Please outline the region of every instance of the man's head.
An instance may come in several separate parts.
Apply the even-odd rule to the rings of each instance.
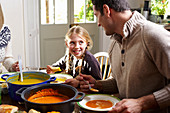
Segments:
[[[113,9],[118,12],[121,12],[126,10],[130,10],[130,7],[126,0],[92,0],[93,5],[95,5],[95,8],[98,12],[99,10],[102,16],[103,14],[103,5],[105,4],[109,6],[109,8]]]
[[[112,35],[116,33],[121,35],[122,37],[123,35],[123,27],[125,22],[129,20],[132,15],[132,13],[128,4],[126,0],[92,0],[93,6],[94,15],[97,17],[98,21],[98,26],[102,26],[104,28],[106,36],[107,35]]]

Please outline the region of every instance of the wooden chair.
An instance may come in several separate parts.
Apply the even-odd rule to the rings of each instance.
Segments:
[[[109,56],[107,52],[97,52],[99,53],[95,53],[94,56],[98,61],[100,63],[100,67],[102,72],[102,78],[103,80],[109,77],[110,77],[111,73],[111,66],[109,62]]]

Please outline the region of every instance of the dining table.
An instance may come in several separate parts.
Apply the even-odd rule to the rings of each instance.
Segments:
[[[27,111],[28,112],[26,109],[24,102],[19,102],[12,99],[8,93],[4,94],[5,93],[1,92],[1,104],[5,104],[17,106],[20,112],[21,111]],[[75,101],[74,108],[74,109],[72,113],[98,113],[100,112],[91,111],[84,109],[80,107],[79,106]],[[96,92],[83,92],[86,94],[93,94]],[[76,89],[81,92],[82,92],[80,88]],[[102,113],[104,113],[103,111]]]
[[[28,112],[28,111],[25,106],[24,102],[19,102],[15,100],[13,100],[10,96],[8,92],[8,90],[5,92],[1,91],[1,97],[0,95],[1,99],[1,104],[5,104],[17,106],[19,110],[20,111],[24,111]],[[85,109],[81,107],[76,103],[78,102],[74,102],[74,108],[72,112],[73,113],[101,113],[99,112],[101,111],[93,111]],[[75,88],[80,92],[86,93],[85,94],[85,95],[92,94],[101,94],[99,92],[87,91],[89,92],[84,92],[79,88]],[[116,95],[112,95],[118,97],[118,94],[114,94]],[[106,112],[101,112],[102,113],[108,113]],[[80,96],[76,97],[76,98],[80,98],[78,97]],[[0,84],[2,84],[1,82]]]

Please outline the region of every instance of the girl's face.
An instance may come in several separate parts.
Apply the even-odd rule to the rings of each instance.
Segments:
[[[87,47],[87,43],[85,39],[82,37],[81,37],[78,35],[74,33],[73,33],[70,38],[66,43],[66,45],[69,49],[69,52],[75,56],[77,58],[81,59],[82,56],[85,51],[86,47]]]

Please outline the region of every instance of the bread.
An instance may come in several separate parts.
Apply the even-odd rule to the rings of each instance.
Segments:
[[[18,107],[16,106],[4,104],[0,105],[0,113],[14,113],[18,111]]]
[[[50,67],[53,72],[56,72],[61,71],[60,67]]]
[[[40,112],[33,109],[30,109],[28,113],[40,113]]]
[[[61,113],[57,111],[52,111],[50,112],[46,112],[49,113]]]
[[[46,112],[49,113],[61,113],[57,111],[52,111],[50,112]]]

